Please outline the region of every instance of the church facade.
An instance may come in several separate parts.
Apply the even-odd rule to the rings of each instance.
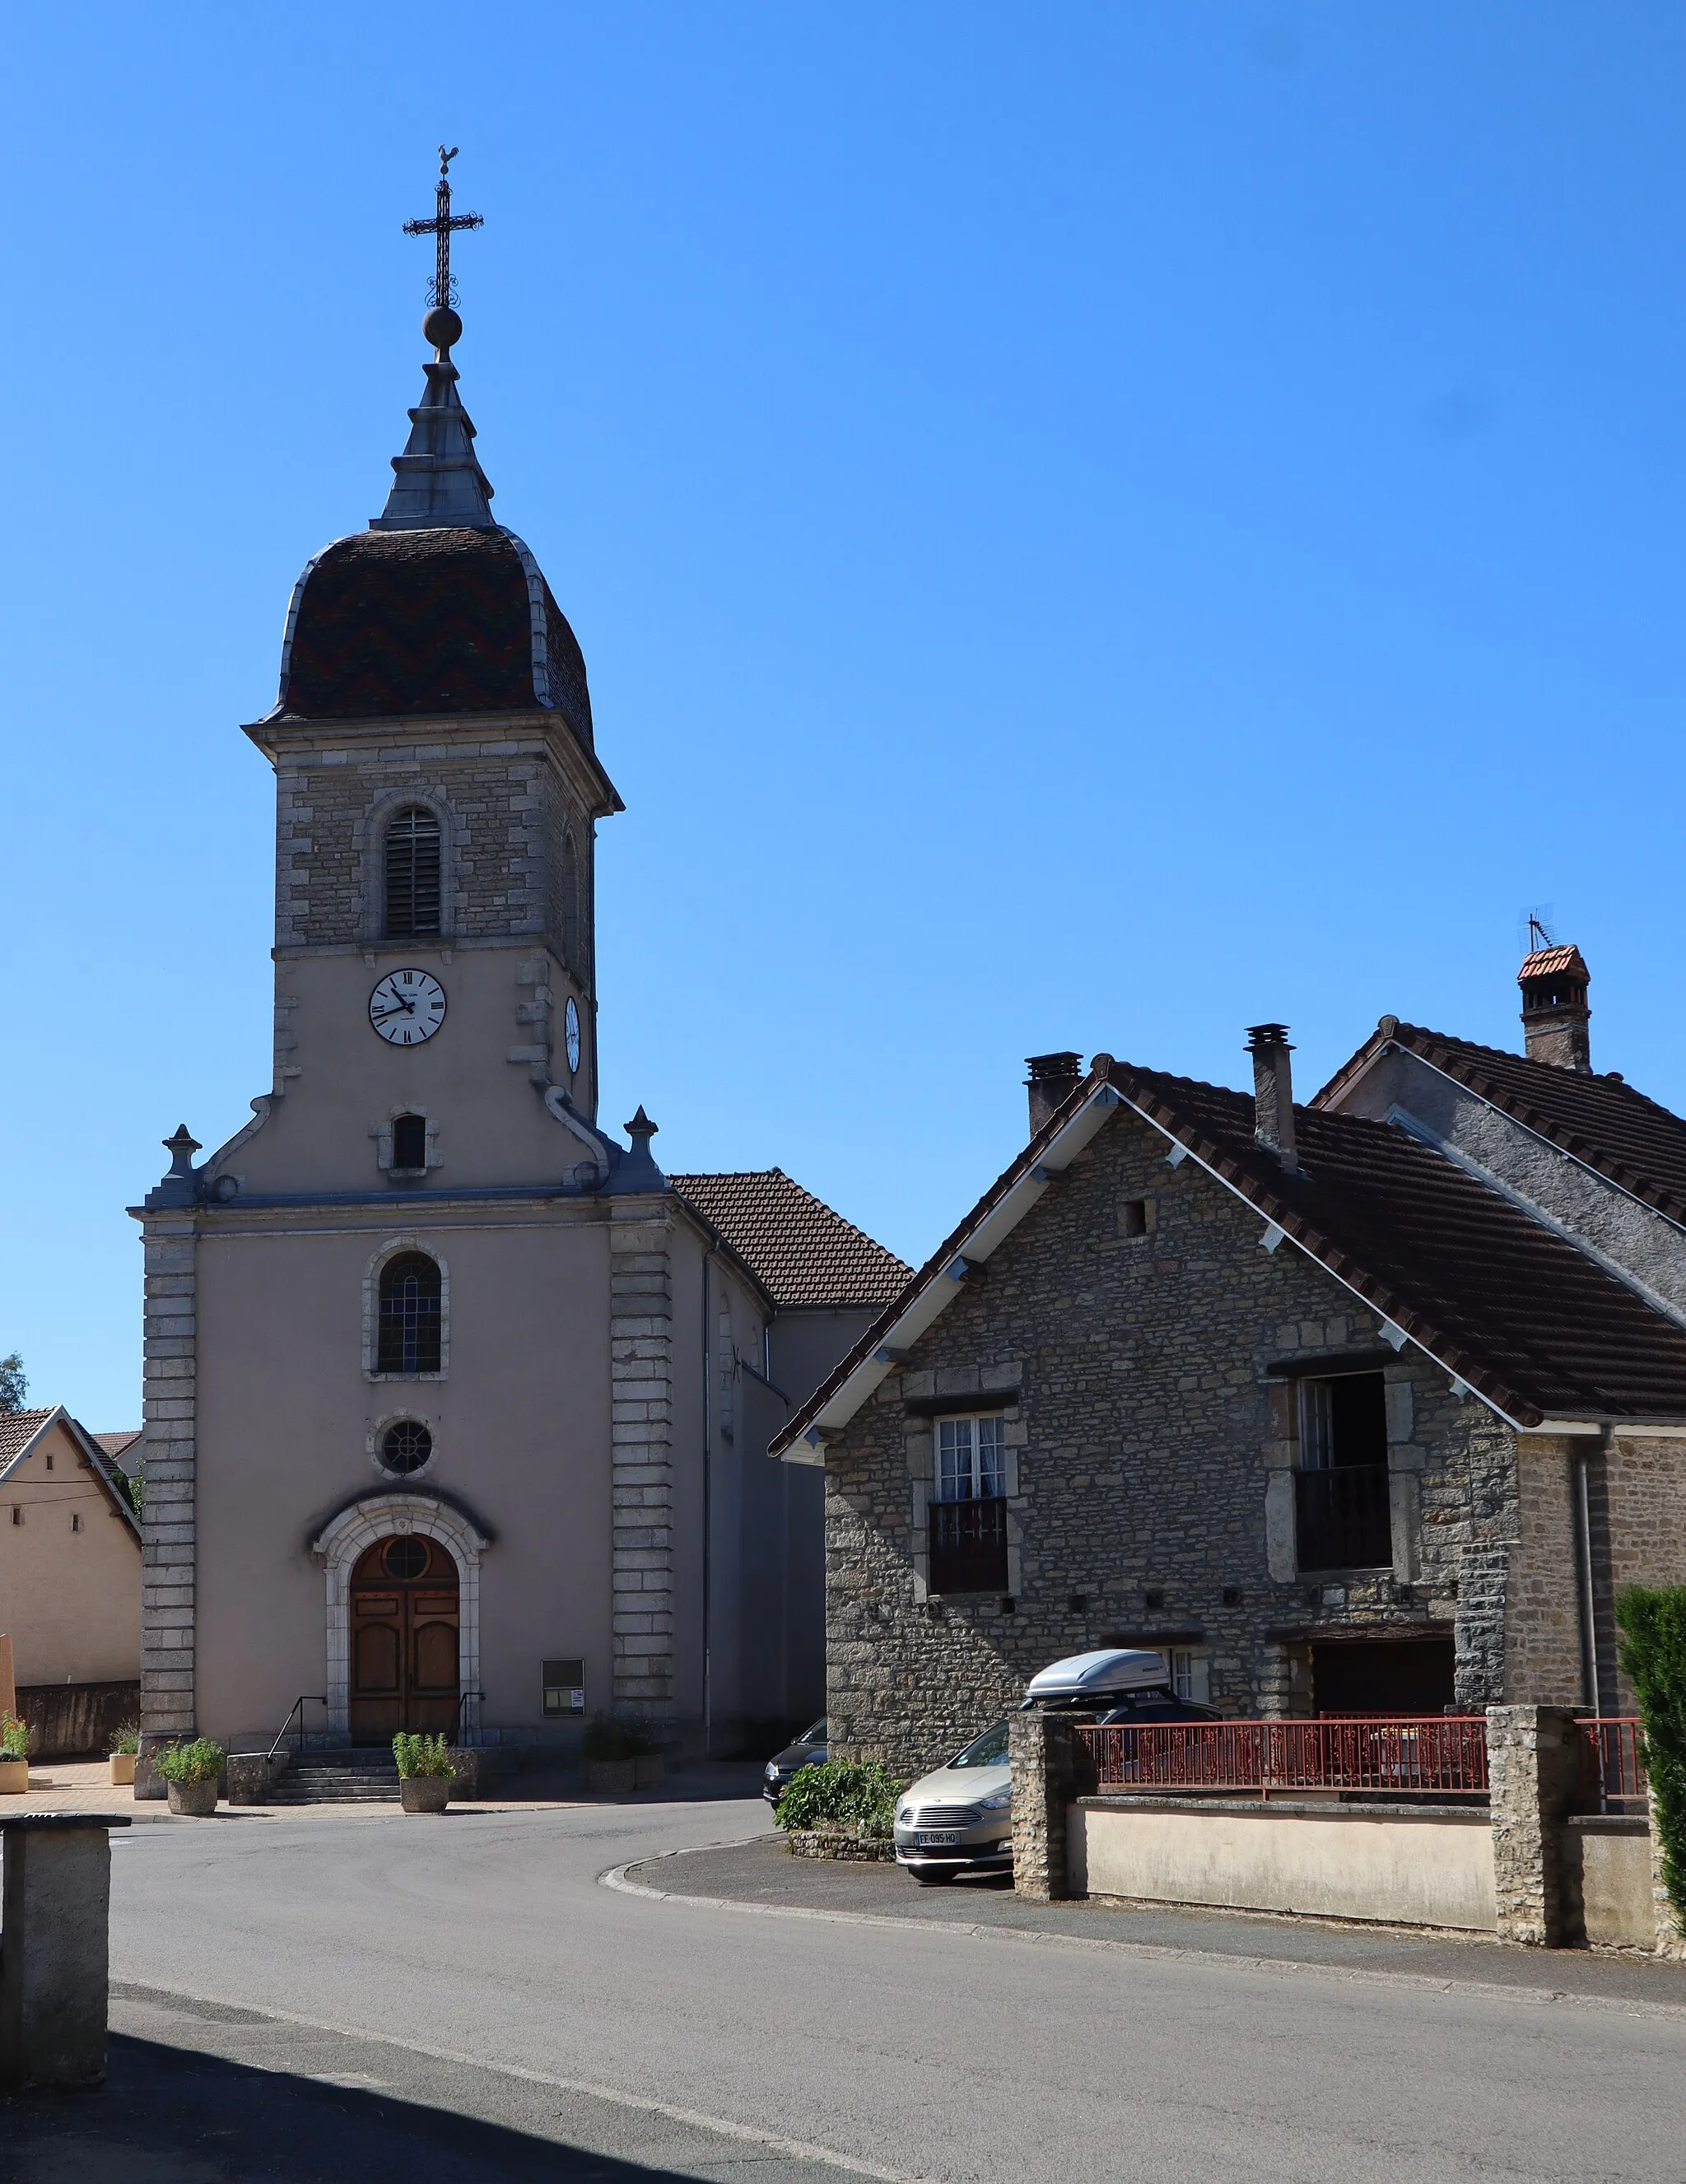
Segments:
[[[429,314],[426,385],[383,515],[314,559],[292,595],[275,709],[247,731],[277,780],[274,1082],[246,1127],[204,1161],[184,1126],[169,1143],[172,1167],[140,1208],[146,1273],[144,1741],[204,1733],[234,1747],[270,1739],[301,1697],[306,1730],[327,1744],[382,1743],[401,1727],[481,1741],[562,1741],[598,1709],[725,1750],[751,1724],[818,1712],[824,1683],[821,1484],[765,1460],[767,1440],[906,1279],[900,1262],[780,1173],[665,1177],[642,1106],[619,1137],[599,1123],[594,928],[595,830],[623,806],[598,754],[581,651],[530,550],[494,518],[451,355],[461,321],[444,305]]]

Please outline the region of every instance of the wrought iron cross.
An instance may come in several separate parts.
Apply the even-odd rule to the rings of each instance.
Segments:
[[[403,231],[408,235],[431,234],[436,237],[437,267],[431,298],[436,307],[451,308],[455,303],[455,288],[450,270],[450,237],[453,231],[471,230],[485,224],[479,214],[452,214],[448,164],[458,154],[458,147],[448,150],[442,144],[439,148],[441,166],[436,191],[437,209],[432,220],[405,221]]]

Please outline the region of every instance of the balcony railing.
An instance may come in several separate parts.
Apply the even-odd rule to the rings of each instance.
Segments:
[[[994,1497],[953,1502],[933,1502],[929,1504],[930,1586],[932,1592],[1004,1592],[1008,1581],[1005,1498]]]
[[[1078,1732],[1088,1747],[1102,1786],[1150,1791],[1236,1791],[1266,1797],[1307,1790],[1409,1796],[1485,1795],[1488,1786],[1485,1717],[1433,1716],[1414,1719],[1394,1717],[1324,1719],[1307,1721],[1235,1720],[1205,1724],[1083,1728]]]
[[[1388,1470],[1384,1464],[1299,1470],[1295,1473],[1297,1567],[1304,1572],[1383,1566],[1393,1562]]]
[[[1583,1803],[1585,1809],[1606,1813],[1644,1808],[1648,1801],[1648,1780],[1643,1760],[1641,1724],[1636,1718],[1583,1718],[1577,1725],[1583,1741]]]

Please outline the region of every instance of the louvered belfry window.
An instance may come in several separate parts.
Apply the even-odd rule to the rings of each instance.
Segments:
[[[380,1271],[376,1371],[384,1373],[411,1374],[438,1372],[441,1368],[442,1276],[437,1262],[422,1252],[403,1252],[390,1259]]]
[[[387,826],[385,846],[385,909],[387,936],[394,939],[439,934],[441,928],[442,838],[438,817],[423,806],[408,805],[398,811]]]

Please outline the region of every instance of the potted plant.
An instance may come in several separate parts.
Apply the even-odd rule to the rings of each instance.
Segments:
[[[0,1712],[0,1794],[26,1792],[29,1787],[28,1750],[29,1731],[26,1723],[8,1712]]]
[[[392,1740],[399,1779],[401,1807],[407,1814],[442,1814],[447,1808],[455,1771],[444,1735],[432,1736],[400,1732]]]
[[[588,1790],[595,1795],[623,1795],[659,1780],[662,1761],[656,1744],[637,1728],[624,1722],[610,1719],[599,1712],[587,1727],[581,1744]]]
[[[177,1739],[152,1754],[152,1763],[158,1774],[166,1782],[169,1809],[175,1814],[205,1818],[214,1814],[218,1800],[218,1782],[225,1758],[222,1747],[212,1740],[199,1736],[185,1744]]]
[[[138,1723],[128,1722],[119,1727],[108,1740],[109,1781],[114,1786],[133,1786],[135,1779],[136,1763],[139,1745]]]

